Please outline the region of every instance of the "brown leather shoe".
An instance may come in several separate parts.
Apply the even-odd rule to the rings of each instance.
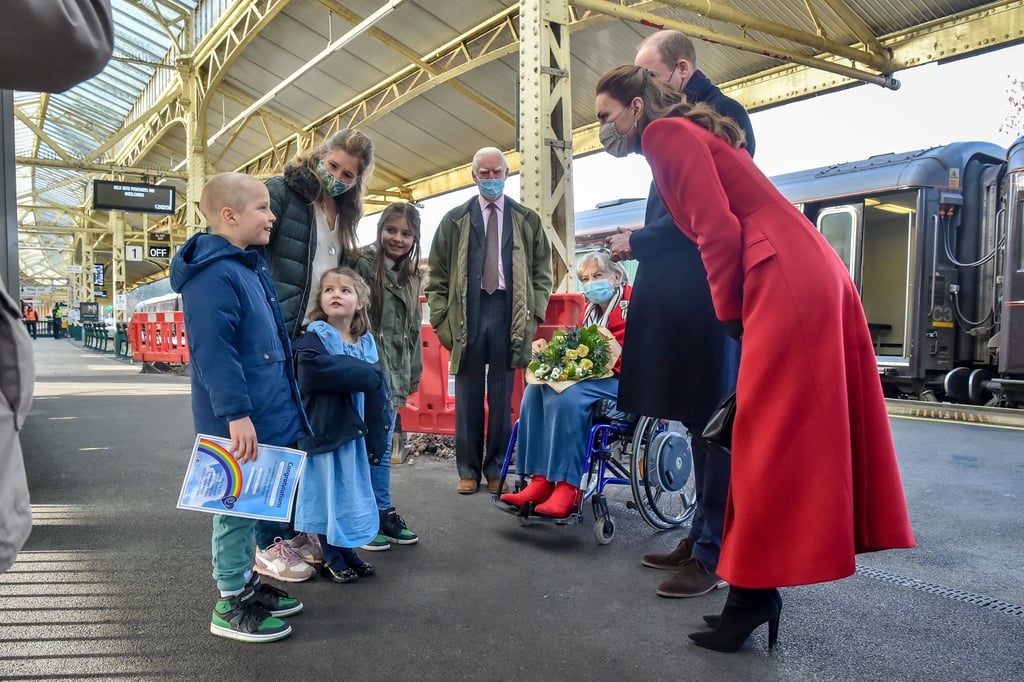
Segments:
[[[659,596],[674,598],[685,598],[701,596],[721,587],[726,587],[727,583],[716,575],[711,566],[696,558],[691,557],[683,562],[679,571],[659,585],[656,592]]]
[[[497,479],[493,480],[488,480],[486,486],[489,493],[493,495],[498,493],[498,487],[500,482],[501,484],[501,479]],[[509,489],[508,485],[506,481],[502,487],[501,493],[507,492]]]
[[[677,546],[674,550],[666,554],[653,553],[645,554],[642,558],[642,564],[648,567],[665,570],[679,570],[685,560],[689,559],[692,555],[693,543],[689,537],[685,537]]]
[[[472,494],[476,492],[479,486],[479,481],[472,479],[460,479],[460,480],[457,486],[457,493],[462,494]]]

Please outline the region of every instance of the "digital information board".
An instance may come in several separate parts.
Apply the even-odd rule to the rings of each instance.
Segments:
[[[105,210],[121,210],[133,212],[148,213],[173,214],[175,210],[175,192],[173,187],[136,183],[100,180],[93,180],[93,208]]]

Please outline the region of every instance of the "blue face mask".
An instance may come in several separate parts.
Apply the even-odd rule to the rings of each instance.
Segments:
[[[487,199],[491,201],[495,200],[503,194],[505,183],[505,178],[496,178],[492,179],[478,179],[481,194]]]
[[[350,190],[357,184],[358,180],[350,184],[346,184],[333,177],[326,168],[325,162],[321,159],[315,170],[317,177],[321,184],[327,196],[332,197],[342,194]]]
[[[584,294],[587,299],[593,303],[600,305],[610,301],[613,295],[613,289],[607,279],[599,279],[592,281],[585,286],[584,290]]]

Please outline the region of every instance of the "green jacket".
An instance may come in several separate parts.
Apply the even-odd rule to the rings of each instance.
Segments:
[[[389,382],[392,396],[392,405],[395,410],[405,407],[407,397],[417,391],[422,373],[422,356],[420,344],[422,319],[418,290],[411,290],[415,283],[400,283],[394,278],[385,276],[383,303],[379,311],[371,306],[369,314],[381,364]],[[373,263],[377,248],[375,244],[360,249],[360,256],[356,263],[356,271],[373,287]],[[409,316],[409,298],[414,297],[416,314]]]
[[[510,357],[511,367],[524,367],[531,361],[531,344],[539,324],[544,320],[552,285],[551,246],[537,213],[506,196],[505,211],[511,221],[512,245],[511,282],[505,284],[511,293]],[[451,210],[443,217],[431,244],[428,262],[430,267],[429,281],[425,289],[430,309],[430,322],[443,346],[450,351],[450,374],[458,373],[467,342],[468,330],[466,315],[467,305],[469,240],[471,229],[470,207],[480,199],[475,194],[469,201]]]

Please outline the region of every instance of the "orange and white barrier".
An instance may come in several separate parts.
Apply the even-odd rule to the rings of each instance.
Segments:
[[[161,362],[186,365],[189,361],[188,347],[182,311],[176,312],[140,312],[134,313],[128,326],[128,334],[133,360],[145,362]]]
[[[449,374],[449,353],[441,345],[433,329],[428,322],[424,322],[421,331],[421,346],[423,361],[423,372],[418,392],[409,396],[406,407],[399,411],[403,432],[410,432],[455,435],[455,402],[454,387]],[[586,302],[580,293],[566,294],[552,294],[549,302],[545,321],[538,330],[537,337],[549,339],[555,330],[575,326]],[[520,406],[525,385],[523,370],[516,370],[512,395],[512,420],[518,419]]]

